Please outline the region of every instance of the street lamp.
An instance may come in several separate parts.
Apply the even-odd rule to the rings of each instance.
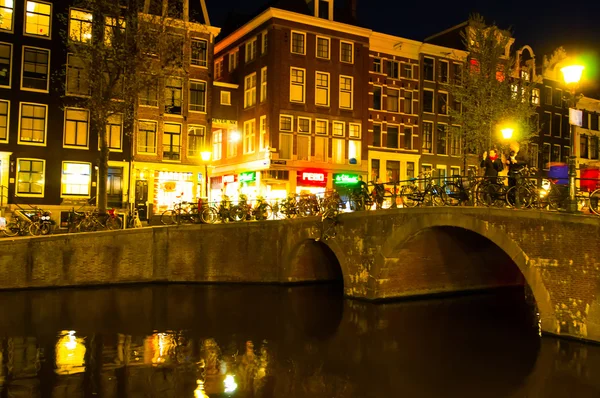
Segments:
[[[208,201],[208,164],[211,158],[212,153],[209,151],[204,151],[202,152],[201,153],[201,158],[204,164],[205,168],[204,178],[205,190],[205,196]]]
[[[240,141],[241,137],[241,134],[236,130],[229,132],[229,142],[235,143]]]
[[[569,185],[569,197],[566,206],[566,211],[572,213],[576,213],[578,210],[576,198],[576,186],[575,182],[577,174],[576,167],[575,142],[575,136],[576,132],[575,125],[571,123],[570,126],[570,153],[568,165]],[[570,102],[570,108],[576,109],[577,101],[576,89],[581,77],[585,66],[579,65],[571,65],[561,68],[561,70],[565,83],[570,90],[571,95]]]
[[[514,129],[509,127],[506,127],[501,130],[502,135],[505,140],[507,140],[511,139],[513,135]]]

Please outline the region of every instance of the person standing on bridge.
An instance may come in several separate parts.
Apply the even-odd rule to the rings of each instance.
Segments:
[[[481,162],[480,167],[485,169],[484,176],[487,177],[498,177],[498,173],[503,170],[502,162],[499,157],[495,149],[491,149],[488,157],[488,153],[486,150],[483,154],[483,158]]]

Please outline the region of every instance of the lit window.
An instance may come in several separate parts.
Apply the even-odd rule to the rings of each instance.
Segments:
[[[306,37],[304,33],[296,32],[292,32],[291,37],[292,35],[291,46],[291,52],[295,54],[305,55],[305,39]]]
[[[18,182],[17,187],[17,194],[25,196],[43,196],[44,192],[45,176],[45,161],[38,159],[17,159],[17,178]]]
[[[328,144],[329,138],[327,137],[321,137],[317,136],[316,138],[315,136],[315,154],[314,159],[315,161],[326,162],[328,161]]]
[[[345,135],[345,126],[344,122],[334,121],[333,120],[332,132],[333,136],[344,137]]]
[[[531,99],[531,103],[534,105],[540,105],[540,89],[538,88],[534,88],[533,90],[532,88]]]
[[[50,51],[42,49],[27,47],[23,47],[23,66],[21,88],[39,91],[49,91],[49,65]]]
[[[153,154],[156,153],[156,144],[157,122],[151,121],[139,121],[138,126],[137,153],[149,153]]]
[[[252,61],[256,58],[257,54],[257,39],[256,37],[251,40],[245,44],[245,62],[248,63]]]
[[[282,159],[291,159],[292,155],[293,134],[285,134],[281,133],[279,136],[279,158]]]
[[[360,139],[361,137],[361,124],[351,123],[349,125],[349,137],[352,138],[356,138]]]
[[[256,105],[256,72],[246,76],[244,80],[244,108],[250,107]]]
[[[255,119],[254,119],[244,122],[243,141],[243,150],[244,154],[254,153],[255,148]]]
[[[182,111],[182,93],[183,89],[182,84],[182,79],[178,78],[167,78],[165,85],[165,113],[181,115]]]
[[[192,39],[191,44],[191,65],[205,67],[207,66],[207,49],[208,45],[206,40],[196,39]]]
[[[86,109],[66,108],[65,112],[64,145],[85,148],[89,147],[88,146],[89,113]]]
[[[190,81],[189,86],[189,101],[190,111],[206,112],[206,82],[200,81]]]
[[[233,131],[233,130],[228,132],[227,149],[227,157],[231,158],[232,157],[236,157],[238,154],[239,132],[237,131]]]
[[[0,43],[0,86],[10,87],[11,83],[11,75],[12,47],[9,43]]]
[[[222,156],[222,132],[223,131],[220,130],[213,132],[212,140],[213,152],[213,159],[216,160],[220,160]]]
[[[69,39],[73,41],[82,42],[87,42],[91,41],[92,35],[92,23],[93,17],[90,12],[74,9],[70,9],[69,18]]]
[[[344,164],[346,163],[345,159],[345,142],[347,142],[343,139],[333,139],[332,142],[332,157],[333,163],[340,164]]]
[[[284,115],[280,115],[280,130],[283,131],[292,131],[293,118],[292,116]]]
[[[290,101],[304,103],[305,74],[305,69],[295,68],[292,67],[290,77]]]
[[[261,116],[259,120],[259,127],[260,133],[259,144],[259,148],[262,150],[266,148],[268,146],[266,134],[267,128],[266,120],[266,116]]]
[[[302,135],[298,135],[297,138],[297,160],[304,161],[308,161],[310,158],[310,136]]]
[[[353,105],[353,78],[348,76],[340,76],[340,83],[339,104],[339,108],[352,109]]]
[[[349,140],[348,143],[348,159],[353,159],[357,162],[354,164],[360,164],[361,162],[361,141],[359,140]]]
[[[51,4],[37,1],[26,0],[25,25],[25,33],[27,34],[48,37],[50,37],[51,21]]]
[[[0,0],[0,30],[12,31],[13,22],[14,0]]]
[[[9,111],[10,105],[9,101],[4,100],[0,100],[0,142],[4,142],[4,143],[8,142],[8,133],[9,115]]]
[[[329,56],[330,46],[330,40],[329,38],[321,37],[317,36],[316,41],[317,50],[316,53],[317,58],[328,59],[329,59],[330,55]]]
[[[122,115],[118,114],[114,114],[108,117],[106,127],[107,139],[109,148],[115,150],[122,150]]]
[[[187,145],[188,149],[188,156],[193,157],[200,156],[201,152],[205,147],[205,126],[189,126],[188,131],[188,141]]]
[[[316,105],[325,106],[329,106],[329,77],[330,77],[329,73],[323,72],[316,72],[316,84],[315,103]]]
[[[260,97],[260,101],[262,102],[266,101],[267,97],[267,68],[266,66],[261,69],[261,82]]]
[[[83,63],[81,59],[71,54],[67,56],[66,94],[68,95],[89,95],[90,91],[88,75]]]
[[[320,135],[328,135],[328,127],[329,125],[327,120],[320,119],[316,119],[315,122],[315,134]]]
[[[263,32],[261,36],[262,37],[261,52],[262,55],[266,54],[268,49],[268,32]]]
[[[21,103],[21,115],[20,126],[19,143],[45,144],[46,129],[47,107],[46,105],[33,104],[25,103]]]
[[[214,72],[215,80],[219,80],[222,76],[223,70],[223,60],[222,58],[220,59],[215,61],[214,66]]]
[[[231,105],[231,92],[229,91],[221,90],[220,93],[220,104],[223,105]]]
[[[91,174],[91,163],[66,162],[62,162],[62,169],[61,192],[62,196],[90,196]]]
[[[173,123],[164,123],[163,142],[163,160],[171,160],[178,161],[180,160],[181,144],[181,125]]]
[[[340,58],[341,62],[353,63],[353,43],[347,42],[342,42],[344,41],[340,42]]]
[[[119,17],[119,18],[110,17],[106,16],[105,20],[104,41],[106,46],[111,46],[115,44],[120,47],[123,47],[125,43],[125,35],[126,23],[124,18]]]

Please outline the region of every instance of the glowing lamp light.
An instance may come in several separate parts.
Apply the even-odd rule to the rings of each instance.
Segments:
[[[241,134],[237,131],[231,131],[229,134],[229,141],[233,143],[239,142],[241,138]]]
[[[561,70],[565,82],[568,86],[568,84],[578,83],[582,77],[582,73],[585,67],[581,65],[571,65],[561,68]]]
[[[237,384],[234,379],[234,375],[227,375],[225,379],[224,380],[224,392],[227,393],[232,393],[236,390],[238,385]]]
[[[200,380],[197,380],[197,387],[194,391],[194,398],[209,398],[209,397],[205,392],[204,386],[204,382]]]
[[[206,162],[210,161],[212,153],[208,151],[204,151],[200,153],[202,161]]]
[[[513,135],[514,129],[512,128],[505,128],[501,130],[502,135],[504,139],[511,139]]]

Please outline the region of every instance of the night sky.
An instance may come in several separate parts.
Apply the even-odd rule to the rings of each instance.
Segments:
[[[593,62],[587,69],[589,80],[593,80],[594,85],[597,90],[600,77],[598,64],[600,60],[600,0],[578,0],[562,1],[552,0],[541,2],[522,0],[473,0],[437,1],[415,0],[410,1],[394,0],[358,0],[358,16],[360,24],[375,30],[411,39],[420,40],[465,21],[471,13],[477,12],[483,15],[488,23],[495,22],[500,28],[512,30],[518,47],[527,44],[531,45],[540,63],[542,55],[551,53],[555,48],[562,45],[571,53],[584,54],[587,62]],[[269,0],[206,0],[211,22],[215,26],[221,26],[231,11],[252,15],[259,8],[265,5]]]

